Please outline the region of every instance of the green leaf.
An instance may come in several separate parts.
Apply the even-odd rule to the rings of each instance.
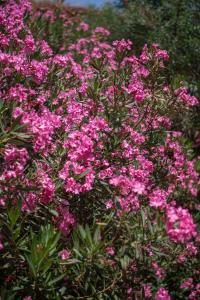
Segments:
[[[80,224],[78,227],[78,229],[79,231],[83,240],[85,240],[86,236],[86,233],[84,229]]]
[[[8,211],[7,212],[11,227],[12,231],[17,221],[20,216],[21,212],[20,213],[20,209],[19,207],[16,207],[8,209]]]
[[[66,275],[67,274],[63,274],[61,275],[56,278],[49,281],[48,284],[50,286],[58,282],[63,279]]]
[[[126,255],[124,257],[120,259],[120,264],[121,262],[122,269],[125,269],[123,270],[127,269],[128,266],[130,262],[130,258]]]
[[[33,263],[31,260],[31,257],[30,259],[29,255],[26,254],[24,255],[27,261],[31,272],[34,277],[36,277],[37,273]]]
[[[78,175],[74,176],[77,180],[84,178],[85,176],[91,172],[91,169],[89,169],[85,171]]]
[[[74,259],[67,259],[67,260],[60,263],[62,265],[70,265],[74,264],[81,263],[81,261],[77,259],[73,258]]]
[[[144,228],[146,221],[145,223],[146,216],[145,218],[145,214],[142,208],[141,210],[142,224]]]
[[[101,236],[99,227],[97,227],[95,231],[93,239],[96,244],[99,243]]]

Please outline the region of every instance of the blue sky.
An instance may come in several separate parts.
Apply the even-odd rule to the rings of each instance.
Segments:
[[[107,2],[113,2],[113,0],[65,0],[65,3],[76,6],[84,6],[93,5],[99,7],[100,7]]]

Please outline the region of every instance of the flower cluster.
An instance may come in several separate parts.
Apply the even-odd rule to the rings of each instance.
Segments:
[[[178,243],[184,243],[186,242],[197,235],[196,229],[196,225],[195,225],[191,215],[190,214],[187,209],[182,209],[184,208],[180,207],[177,208],[173,206],[169,206],[167,209],[167,221],[166,225],[168,234],[172,240]]]

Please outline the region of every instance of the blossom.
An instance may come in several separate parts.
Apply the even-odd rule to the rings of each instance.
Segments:
[[[110,246],[108,248],[107,246],[105,250],[107,251],[105,252],[112,256],[116,255],[115,254],[115,250],[114,247]]]
[[[97,27],[94,29],[94,33],[97,34],[101,34],[105,36],[109,36],[110,34],[110,32],[106,29],[102,27]]]
[[[84,22],[80,22],[79,26],[77,27],[77,31],[78,31],[82,30],[86,32],[87,31],[89,30],[89,25],[88,24]]]
[[[180,286],[181,289],[191,289],[193,286],[193,279],[191,278],[187,278]]]
[[[152,285],[148,283],[147,284],[143,284],[144,294],[144,295],[146,299],[150,299],[152,296]]]
[[[161,289],[160,287],[156,293],[155,298],[155,300],[170,300],[171,298],[168,292],[165,288],[161,287]]]
[[[166,274],[165,270],[161,267],[159,266],[157,262],[153,262],[152,264],[152,268],[153,268],[157,277],[157,278],[161,280],[165,278]]]
[[[189,106],[193,106],[197,104],[198,104],[198,99],[194,96],[190,96],[188,92],[188,89],[185,87],[182,87],[178,88],[175,92],[176,96],[177,96],[179,101]]]
[[[0,250],[1,252],[4,248],[4,246],[2,242],[0,240]]]
[[[113,41],[112,45],[115,47],[116,47],[117,51],[122,52],[126,50],[131,50],[131,48],[132,42],[129,40],[125,41],[127,40],[123,39],[121,40],[117,40]]]
[[[166,205],[167,194],[164,190],[157,188],[159,189],[155,189],[149,196],[150,202],[150,206],[154,207],[155,208],[164,208]]]
[[[145,189],[145,185],[143,183],[139,182],[136,181],[135,183],[134,181],[132,187],[133,185],[133,191],[138,194],[141,195],[144,193]]]
[[[3,172],[0,177],[0,181],[3,180],[10,180],[11,178],[15,178],[21,176],[22,176],[24,169],[29,157],[27,150],[24,148],[22,148],[20,149],[12,145],[7,144],[7,145],[5,148],[4,157],[5,163],[5,167]]]
[[[66,260],[71,256],[71,252],[69,250],[65,249],[61,251],[60,250],[59,255],[62,260]]]
[[[159,59],[161,58],[161,59],[165,60],[169,60],[169,56],[166,50],[161,50],[160,49],[156,50],[156,52],[155,57]]]
[[[174,242],[179,243],[184,243],[190,240],[194,237],[195,237],[197,233],[196,230],[196,226],[193,221],[193,219],[188,210],[181,207],[177,208],[173,206],[169,206],[168,208],[167,206],[167,219],[166,226],[167,232],[169,236]]]
[[[188,255],[193,256],[197,255],[198,251],[196,245],[195,247],[194,243],[190,242],[191,243],[187,243],[186,247],[188,254]]]
[[[57,209],[57,211],[59,215],[58,217],[55,217],[55,219],[57,222],[59,230],[65,235],[68,235],[75,224],[75,219],[73,215],[69,210],[69,208],[62,205],[60,205]]]

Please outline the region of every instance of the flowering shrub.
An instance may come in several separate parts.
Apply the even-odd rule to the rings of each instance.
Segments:
[[[1,44],[0,48],[1,84],[0,114],[1,118],[0,149],[1,168],[0,173],[0,227],[1,299],[154,299],[158,300],[179,299],[200,299],[199,264],[199,249],[200,243],[198,194],[200,182],[196,168],[198,161],[193,159],[191,150],[184,135],[175,129],[174,122],[176,115],[186,112],[199,101],[182,86],[175,91],[168,85],[165,75],[165,65],[170,57],[155,44],[150,47],[145,45],[140,56],[135,56],[131,42],[126,40],[114,41],[112,45],[106,41],[110,31],[100,27],[90,30],[88,25],[63,15],[56,15],[53,11],[33,12],[27,0],[1,2],[0,14]],[[52,24],[47,40],[52,40],[52,33],[61,19],[63,36],[81,36],[72,42],[55,45],[57,50],[51,48],[41,35],[40,30],[31,31],[33,24]]]

